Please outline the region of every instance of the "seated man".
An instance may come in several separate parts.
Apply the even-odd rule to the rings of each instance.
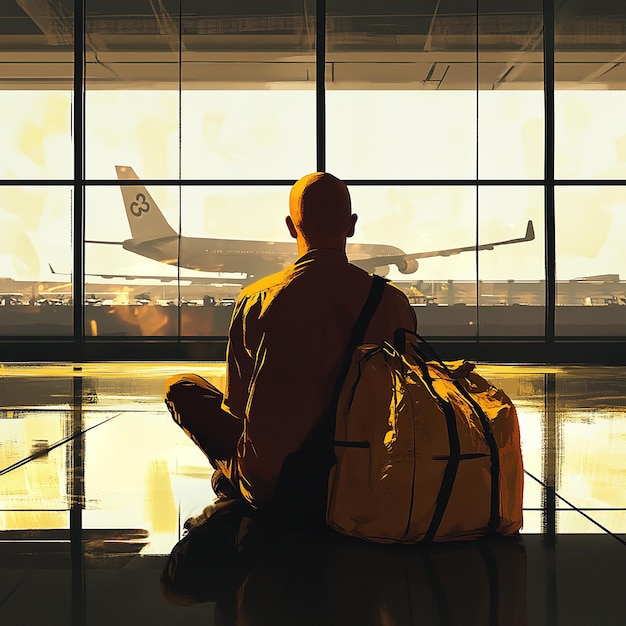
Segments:
[[[289,511],[291,495],[298,491],[300,500],[307,497],[305,475],[318,472],[316,451],[298,466],[284,461],[296,457],[311,438],[332,400],[335,383],[343,364],[349,337],[369,292],[372,279],[366,272],[347,261],[345,240],[353,235],[357,218],[352,212],[349,191],[344,183],[329,173],[313,173],[297,181],[290,191],[287,226],[292,237],[296,239],[299,259],[282,271],[259,280],[243,289],[237,301],[230,326],[227,353],[227,381],[224,396],[207,381],[194,374],[180,375],[167,381],[166,403],[175,420],[204,452],[215,469],[213,485],[217,493],[242,497],[255,509]],[[406,296],[392,284],[386,284],[382,298],[365,333],[365,343],[393,342],[395,328],[416,329],[416,318]],[[324,509],[319,498],[311,506]],[[300,470],[303,476],[287,475]]]

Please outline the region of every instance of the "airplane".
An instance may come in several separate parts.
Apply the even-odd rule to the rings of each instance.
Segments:
[[[205,272],[241,274],[246,275],[246,281],[279,271],[294,261],[297,256],[296,243],[253,240],[242,240],[194,237],[179,235],[169,224],[146,187],[138,183],[120,185],[132,237],[121,242],[87,240],[86,243],[121,245],[126,250],[168,265]],[[492,250],[498,246],[533,241],[536,235],[530,219],[523,237],[476,245],[407,254],[399,248],[389,245],[348,243],[346,250],[349,261],[368,272],[386,276],[393,264],[401,274],[411,274],[417,271],[419,264],[418,259],[454,255],[468,251]],[[140,180],[132,167],[117,165],[116,172],[119,180]],[[123,278],[164,278],[155,276],[128,277]]]

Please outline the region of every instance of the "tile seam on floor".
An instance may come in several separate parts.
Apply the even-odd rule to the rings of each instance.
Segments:
[[[10,598],[17,590],[22,584],[26,578],[27,577],[23,577],[0,601],[0,607],[2,607]]]
[[[30,462],[48,454],[51,451],[61,446],[66,444],[80,436],[82,436],[89,431],[106,423],[122,415],[122,411],[98,423],[83,430],[78,430],[53,444],[43,449],[39,450],[35,453],[16,462],[0,470],[0,477]]]
[[[555,497],[559,499],[574,510],[584,517],[589,521],[594,524],[621,544],[626,547],[626,540],[622,539],[619,535],[613,532],[601,524],[565,498],[555,491],[554,493]],[[524,470],[524,473],[545,488],[547,488],[546,484],[527,470]]]

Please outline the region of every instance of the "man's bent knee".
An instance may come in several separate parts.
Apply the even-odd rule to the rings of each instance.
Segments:
[[[204,414],[220,411],[223,397],[221,392],[207,380],[196,374],[186,373],[173,376],[166,380],[164,397],[165,403],[173,418],[180,426],[185,427],[187,421],[195,421]]]
[[[222,409],[223,393],[205,379],[195,374],[181,374],[169,378],[165,384],[165,403],[174,420],[185,432],[205,453],[211,459],[230,459],[236,454],[236,446],[243,428],[243,423]]]

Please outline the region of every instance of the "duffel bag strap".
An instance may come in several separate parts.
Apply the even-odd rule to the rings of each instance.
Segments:
[[[387,280],[373,273],[371,286],[368,295],[354,326],[347,344],[343,363],[335,383],[332,397],[323,419],[324,423],[322,427],[325,431],[328,442],[332,442],[334,438],[336,412],[342,388],[349,370],[354,352],[358,346],[362,344],[368,326],[382,298]]]
[[[332,415],[333,419],[332,430],[334,438],[334,419],[336,408],[338,404],[341,391],[352,361],[352,357],[357,347],[363,343],[367,328],[382,298],[387,280],[373,273],[372,278],[372,283],[368,295],[360,313],[356,321],[346,347],[343,363],[338,378],[336,379],[332,398],[327,415]]]
[[[373,280],[366,300],[353,328],[352,333],[348,342],[342,372],[345,371],[344,378],[350,365],[354,351],[357,347],[363,343],[367,328],[382,298],[387,280],[375,274],[372,276]],[[340,380],[339,388],[343,385],[343,380]]]
[[[410,345],[423,362],[433,361],[442,367],[460,393],[471,406],[479,417],[486,443],[490,451],[491,500],[489,521],[486,529],[488,534],[496,531],[500,523],[500,456],[499,449],[488,418],[483,409],[477,401],[460,382],[459,378],[473,369],[475,364],[470,363],[468,368],[460,368],[459,372],[452,372],[427,341],[417,333],[407,329],[398,329],[394,334],[394,348],[402,354],[406,349],[406,334],[413,335],[418,341]],[[425,378],[430,381],[430,376],[424,363],[420,368]],[[439,398],[445,413],[448,409],[444,408],[445,401]],[[453,424],[450,420],[448,424],[449,432]],[[458,435],[454,435],[456,439],[458,443]]]

